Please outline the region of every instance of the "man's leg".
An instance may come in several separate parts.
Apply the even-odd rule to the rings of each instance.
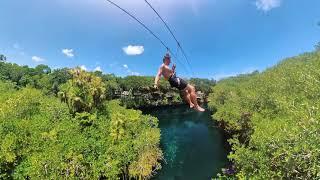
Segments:
[[[195,88],[192,86],[188,84],[187,88],[186,89],[188,92],[190,96],[191,102],[195,105],[195,109],[198,111],[202,112],[205,111],[202,107],[199,106],[197,100],[197,96],[195,92]]]
[[[190,108],[194,108],[195,105],[192,103],[190,94],[189,93],[187,90],[184,90],[183,93],[184,98],[187,103],[189,104]]]

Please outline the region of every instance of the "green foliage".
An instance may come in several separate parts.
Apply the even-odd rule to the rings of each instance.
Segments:
[[[8,82],[1,82],[0,80],[0,102],[2,102],[6,100],[14,91],[15,93],[15,87],[16,87],[14,83]]]
[[[97,112],[77,112],[74,117],[70,114],[66,103],[62,103],[55,97],[46,96],[40,91],[30,87],[16,90],[14,84],[0,82],[0,137],[0,179],[117,179],[121,177],[127,179],[131,177],[147,178],[152,176],[155,170],[161,168],[159,161],[162,157],[162,153],[159,148],[160,132],[158,128],[158,120],[154,117],[142,115],[141,111],[128,110],[120,106],[118,101],[103,102],[103,108]],[[87,91],[87,89],[94,89],[97,78],[83,72],[74,76],[74,81],[79,86],[85,78],[87,84],[81,84],[82,90],[89,94],[95,91]],[[94,79],[89,82],[87,78]]]
[[[127,166],[123,169],[124,173],[128,171],[130,177],[141,177],[146,178],[152,176],[154,172],[154,168],[159,169],[162,167],[158,161],[162,158],[162,153],[159,148],[160,130],[156,128],[158,126],[157,119],[153,117],[149,116],[143,116],[141,112],[133,110],[128,110],[123,107],[119,106],[118,102],[114,101],[107,105],[111,120],[109,128],[111,139],[113,143],[114,147],[113,148],[117,149],[115,155],[119,157],[122,163],[127,164],[130,160],[134,161],[129,165],[131,166]]]
[[[7,57],[1,54],[0,55],[0,62],[5,62],[7,58],[5,58]]]
[[[120,89],[120,84],[118,83],[119,79],[118,77],[117,77],[113,74],[105,74],[100,76],[105,84],[106,92],[106,98],[109,100],[116,98],[115,95],[116,91],[119,91]]]
[[[68,104],[69,109],[71,113],[82,112],[90,112],[96,108],[100,108],[100,107],[105,99],[105,86],[101,79],[101,78],[94,76],[94,75],[84,71],[79,68],[77,68],[70,71],[73,77],[73,78],[69,80],[66,84],[64,84],[60,87],[61,91],[59,94],[60,99]]]
[[[31,165],[25,166],[27,160],[32,157],[37,158],[37,153],[45,148],[55,147],[52,143],[50,147],[46,147],[49,142],[41,138],[41,133],[51,131],[51,139],[53,138],[54,128],[59,126],[67,128],[70,124],[68,120],[69,118],[66,107],[61,104],[57,99],[49,98],[44,97],[41,92],[31,88],[27,88],[20,91],[12,91],[5,99],[1,99],[0,106],[0,133],[1,137],[0,144],[0,170],[1,174],[0,177],[5,178],[15,178],[20,179],[25,176],[20,174],[22,170],[34,173],[36,172]],[[62,123],[63,120],[66,121]]]
[[[154,82],[154,77],[142,76],[130,76],[116,80],[119,84],[120,89],[116,90],[124,93],[124,91],[128,93],[128,95],[124,95],[120,96],[121,102],[124,105],[129,108],[138,108],[143,107],[156,106],[167,105],[175,103],[182,103],[182,101],[177,102],[169,101],[166,95],[172,96],[172,99],[178,99],[175,97],[180,96],[179,92],[175,89],[171,88],[169,83],[163,79],[159,81],[159,89],[155,89],[153,86]]]
[[[180,92],[174,88],[171,88],[169,82],[163,79],[159,81],[159,89],[154,89],[153,85],[154,83],[154,77],[148,76],[128,76],[123,78],[110,74],[104,74],[98,71],[93,72],[86,72],[89,76],[101,78],[104,91],[104,98],[108,100],[117,99],[121,99],[122,104],[129,108],[136,108],[152,106],[156,106],[176,104],[182,104],[183,100],[180,96]],[[70,69],[66,68],[52,70],[46,65],[41,64],[33,68],[26,66],[20,66],[16,64],[0,61],[0,79],[15,82],[18,88],[21,88],[29,86],[37,89],[41,89],[45,94],[51,94],[58,96],[58,92],[63,92],[71,90],[69,87],[78,87],[71,83],[70,82],[74,75]],[[197,90],[202,92],[207,96],[211,91],[211,87],[215,84],[214,80],[203,79],[197,78],[189,79],[189,83],[195,85]],[[71,111],[84,111],[86,107],[79,107],[79,109],[72,109],[72,103],[76,103],[81,106],[83,106],[82,102],[78,102],[81,98],[79,99],[74,99],[68,103],[70,105]],[[121,94],[126,91],[130,91],[132,96],[121,96]],[[61,97],[66,95],[60,93],[59,96]],[[67,82],[69,81],[69,85],[66,85]],[[75,97],[79,97],[77,94]]]
[[[34,68],[0,61],[0,133],[1,137],[0,144],[0,179],[133,179],[147,179],[153,176],[161,167],[160,160],[164,157],[159,147],[160,133],[158,126],[158,120],[154,117],[142,115],[141,111],[129,110],[119,105],[119,101],[106,101],[116,98],[121,98],[121,102],[128,107],[135,107],[161,105],[166,105],[172,103],[181,103],[182,100],[178,91],[171,88],[167,81],[161,79],[159,90],[153,88],[154,77],[131,76],[120,78],[110,74],[103,74],[99,72],[90,73],[77,69],[63,69],[51,70],[47,65],[39,65]],[[193,83],[201,86],[200,90],[207,91],[209,81],[194,78]],[[119,97],[115,95],[117,91],[123,92],[125,90],[130,91],[131,95],[125,98]],[[58,96],[60,100],[53,96]]]
[[[209,98],[211,101],[209,105],[216,113],[212,116],[234,137],[228,141],[232,144],[232,153],[228,156],[235,164],[238,170],[236,177],[242,179],[316,179],[320,177],[320,168],[319,164],[320,154],[320,127],[319,112],[320,88],[319,84],[320,80],[320,52],[308,53],[292,58],[286,60],[260,74],[243,75],[239,77],[232,78],[221,81],[213,88],[213,92]]]
[[[315,46],[315,50],[318,51],[320,51],[320,42],[318,42]]]
[[[192,78],[189,80],[190,84],[194,85],[197,89],[197,91],[201,91],[207,95],[210,93],[211,93],[212,87],[215,86],[216,82],[215,80],[204,79],[196,78]]]
[[[38,65],[34,68],[35,73],[38,74],[50,74],[51,72],[51,68],[49,66],[42,64]]]
[[[130,76],[123,78],[118,78],[116,81],[118,82],[119,86],[117,90],[121,92],[125,91],[130,94],[120,97],[122,104],[129,108],[135,108],[155,106],[170,105],[176,104],[180,104],[184,103],[180,93],[177,89],[171,87],[167,80],[161,79],[159,82],[159,88],[154,90],[153,86],[154,82],[154,77],[142,76]],[[215,85],[215,81],[213,80],[204,79],[196,78],[191,78],[188,82],[195,86],[197,91],[201,91],[207,96],[211,91],[211,87]]]
[[[119,81],[120,87],[124,90],[129,91],[131,89],[135,91],[136,90],[141,90],[147,88],[152,87],[154,83],[154,79],[153,77],[135,76],[127,76]]]
[[[0,80],[8,80],[16,83],[18,88],[29,86],[39,89],[41,89],[47,94],[54,94],[56,95],[59,91],[59,85],[67,82],[71,77],[68,68],[54,70],[53,72],[47,65],[39,65],[34,68],[30,68],[27,66],[20,66],[16,64],[4,62],[5,61],[0,61]]]
[[[62,84],[65,83],[72,78],[72,74],[71,76],[70,71],[68,68],[64,68],[60,69],[56,69],[49,75],[53,78],[50,79],[52,79],[52,83]]]
[[[22,67],[16,64],[13,64],[4,62],[0,62],[0,75],[1,79],[5,80],[9,80],[18,83],[19,81],[26,72],[27,70],[25,66],[22,66]]]

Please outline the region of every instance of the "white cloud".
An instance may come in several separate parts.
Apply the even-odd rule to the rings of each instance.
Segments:
[[[122,48],[125,54],[126,52],[126,54],[131,56],[134,55],[141,55],[144,51],[144,47],[142,46],[136,46],[130,45],[126,47],[124,47]]]
[[[74,57],[74,53],[73,49],[62,49],[62,53],[68,57],[70,58]]]
[[[265,12],[270,11],[272,9],[279,7],[281,4],[281,0],[256,0],[255,4],[258,10],[261,10]]]
[[[102,72],[102,70],[100,66],[97,66],[94,70],[94,71],[98,71]]]
[[[80,68],[85,71],[87,71],[87,69],[85,65],[81,65]]]
[[[32,56],[32,59],[33,61],[38,63],[41,62],[45,61],[46,60],[42,58],[37,56]]]
[[[125,64],[122,66],[126,69],[128,69],[128,65],[126,64]]]

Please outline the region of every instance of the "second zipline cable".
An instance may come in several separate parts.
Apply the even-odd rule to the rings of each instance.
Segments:
[[[110,0],[105,0],[107,1],[124,12],[136,21],[142,26],[151,34],[158,40],[159,40],[162,45],[166,48],[168,52],[170,52],[175,59],[177,59],[177,60],[183,67],[187,73],[188,73],[188,72],[187,68],[183,65],[183,63],[179,61],[179,59],[175,56],[171,50],[157,35],[141,21],[133,15],[126,10],[121,7],[117,4]]]
[[[151,4],[151,3],[148,2],[148,0],[144,0],[149,6],[157,15],[164,24],[167,29],[170,33],[172,35],[181,51],[185,58],[188,64],[190,69],[191,69],[191,71],[193,74],[194,77],[194,71],[193,73],[192,67],[189,60],[188,59],[188,58],[180,43],[177,39],[176,37],[169,26],[168,25],[157,11]]]

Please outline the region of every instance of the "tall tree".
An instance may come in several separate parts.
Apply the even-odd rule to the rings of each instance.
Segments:
[[[103,100],[105,100],[105,85],[100,77],[97,77],[90,73],[84,71],[79,68],[75,68],[77,69],[69,70],[73,78],[66,83],[61,86],[61,92],[59,92],[59,97],[60,95],[61,100],[67,103],[71,113],[91,112],[93,109],[98,108],[102,105]]]
[[[51,68],[48,66],[43,64],[39,64],[41,65],[38,65],[35,67],[35,71],[39,74],[47,74],[51,73]]]
[[[320,42],[317,42],[319,43],[315,45],[315,49],[316,51],[320,51]]]
[[[5,56],[1,54],[0,55],[0,62],[5,62],[6,60],[6,56]]]

